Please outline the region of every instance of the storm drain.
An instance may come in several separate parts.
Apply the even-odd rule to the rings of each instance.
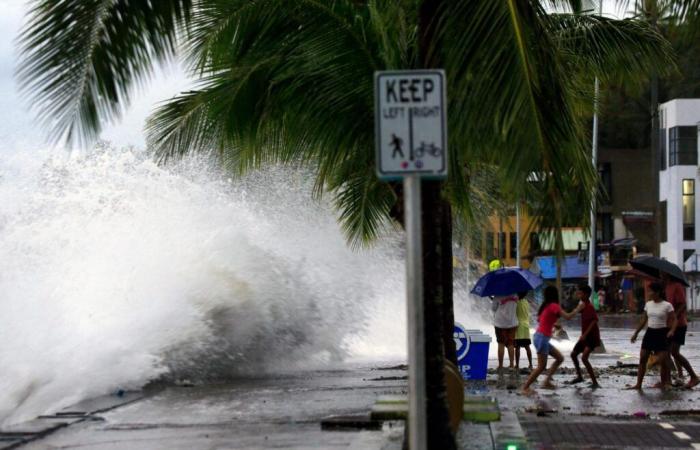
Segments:
[[[693,448],[691,438],[688,434],[688,427],[684,427],[685,433],[680,432],[675,427],[667,428],[656,422],[582,422],[569,421],[541,420],[529,420],[521,418],[520,422],[526,434],[528,442],[536,448],[578,448],[582,447],[611,448]],[[692,427],[694,432],[700,434],[700,427]]]

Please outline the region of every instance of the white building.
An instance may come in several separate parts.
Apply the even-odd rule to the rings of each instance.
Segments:
[[[695,254],[700,252],[700,236],[697,229],[697,213],[700,209],[699,199],[696,194],[700,181],[698,174],[698,134],[700,130],[700,99],[676,99],[659,105],[660,134],[660,166],[659,187],[661,240],[660,249],[660,256],[676,264],[689,272],[698,271],[690,263],[696,259]]]

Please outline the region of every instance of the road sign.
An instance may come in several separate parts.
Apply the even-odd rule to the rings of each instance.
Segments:
[[[456,347],[457,359],[460,363],[464,359],[469,352],[470,344],[470,340],[465,328],[459,323],[455,322],[454,327],[454,331],[453,336],[455,343]]]
[[[406,175],[415,174],[423,178],[441,179],[447,177],[447,148],[445,84],[445,75],[443,70],[411,70],[409,71],[383,71],[375,72],[375,125],[377,169],[379,178],[387,180],[399,179]]]

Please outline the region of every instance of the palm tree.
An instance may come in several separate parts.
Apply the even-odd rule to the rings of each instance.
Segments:
[[[584,144],[580,98],[580,67],[597,74],[630,75],[638,66],[647,69],[668,62],[667,48],[660,36],[642,24],[548,13],[543,4],[562,5],[564,1],[351,0],[159,0],[34,0],[29,22],[19,37],[23,59],[18,76],[54,138],[87,141],[98,134],[103,122],[117,118],[129,100],[133,85],[145,81],[155,63],[179,56],[177,42],[192,75],[200,81],[194,90],[182,93],[158,109],[147,126],[149,145],[163,158],[176,157],[188,151],[215,151],[225,167],[240,173],[273,162],[304,162],[316,169],[316,194],[331,193],[349,240],[358,245],[374,239],[388,217],[401,221],[401,186],[378,181],[374,175],[372,74],[377,70],[444,66],[448,75],[450,178],[445,184],[429,184],[424,191],[424,266],[426,270],[424,301],[427,327],[428,433],[430,448],[454,448],[454,440],[447,427],[443,380],[443,354],[452,342],[452,213],[469,216],[470,169],[472,161],[497,167],[498,184],[507,192],[530,189],[541,198],[535,213],[561,228],[571,212],[563,205],[587,200],[595,179]],[[539,173],[539,182],[525,189],[527,177]]]

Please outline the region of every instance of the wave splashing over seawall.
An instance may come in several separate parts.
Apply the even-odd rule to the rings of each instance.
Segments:
[[[167,168],[159,167],[142,151],[102,147],[84,154],[13,152],[0,159],[0,368],[0,423],[16,422],[121,388],[138,388],[155,379],[187,378],[202,382],[262,372],[321,366],[348,358],[364,360],[400,359],[405,356],[404,265],[394,236],[371,250],[353,251],[348,248],[330,207],[309,200],[309,174],[276,167],[233,182],[201,157],[188,158]]]

